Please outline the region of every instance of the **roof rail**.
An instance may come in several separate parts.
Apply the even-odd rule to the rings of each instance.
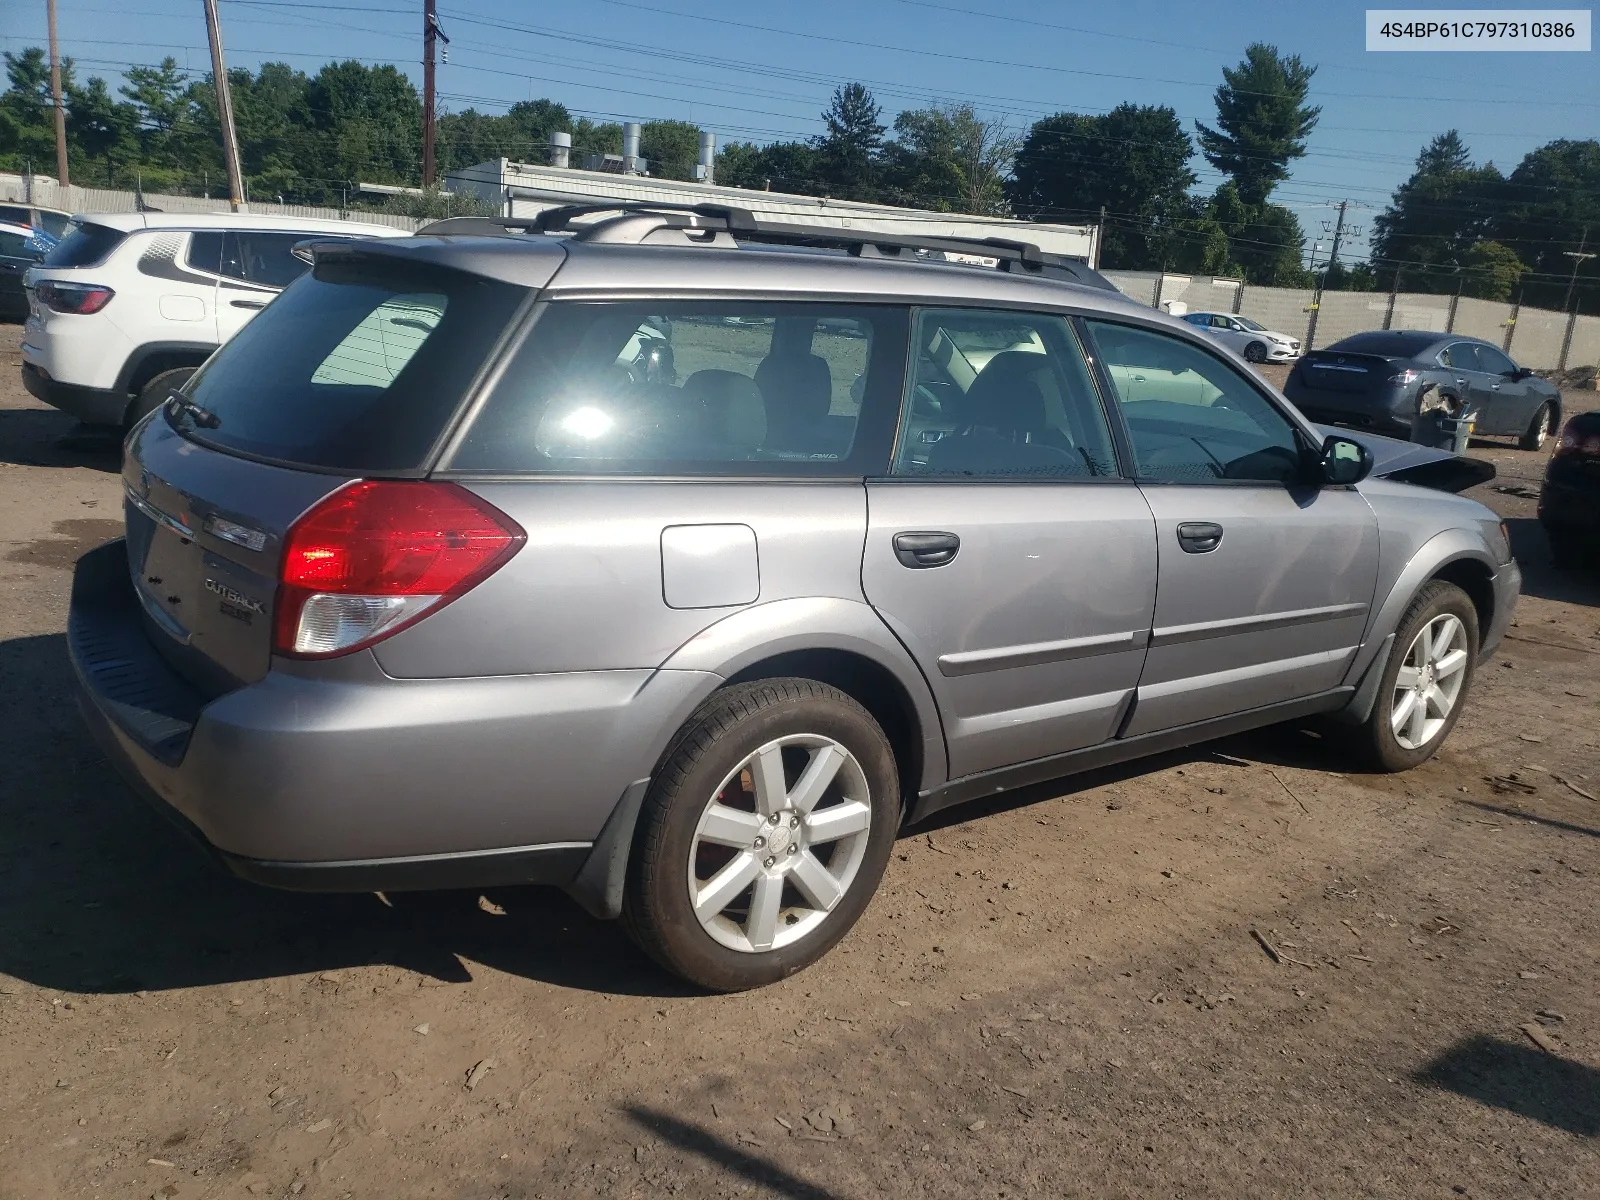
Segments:
[[[1087,259],[1046,253],[1034,243],[1001,238],[968,238],[940,235],[927,236],[798,224],[762,219],[749,210],[733,206],[620,201],[573,205],[549,209],[531,218],[477,217],[446,218],[418,229],[418,235],[504,236],[514,232],[543,234],[566,233],[575,241],[590,243],[641,243],[661,230],[735,235],[740,241],[779,245],[842,248],[855,257],[900,259],[905,251],[976,256],[993,259],[1002,271],[1049,275],[1115,292],[1115,286],[1088,265]],[[616,214],[608,219],[583,222],[580,218]]]

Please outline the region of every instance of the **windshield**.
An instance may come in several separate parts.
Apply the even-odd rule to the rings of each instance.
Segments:
[[[216,447],[298,465],[349,471],[409,471],[420,467],[524,294],[523,289],[448,271],[394,273],[344,266],[320,266],[285,291],[214,356],[184,390],[192,403],[169,416],[188,437]]]

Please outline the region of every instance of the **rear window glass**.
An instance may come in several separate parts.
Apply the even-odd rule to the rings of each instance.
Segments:
[[[375,273],[329,264],[295,282],[218,352],[184,389],[191,400],[216,418],[215,426],[199,427],[188,409],[171,417],[187,436],[219,448],[322,469],[361,471],[412,470],[420,466],[524,294],[523,289],[454,272],[432,271],[422,274]]]
[[[1351,336],[1334,343],[1326,349],[1331,352],[1342,351],[1375,355],[1413,357],[1440,341],[1440,335],[1431,333],[1417,333],[1401,331],[1372,331]]]
[[[45,267],[69,268],[95,266],[103,262],[127,235],[123,232],[106,226],[85,223],[75,227],[47,253],[43,261]]]
[[[476,419],[450,465],[455,469],[501,473],[574,473],[859,474],[851,465],[865,441],[857,435],[870,377],[894,389],[904,353],[905,312],[869,306],[724,301],[697,303],[554,303],[545,311]]]

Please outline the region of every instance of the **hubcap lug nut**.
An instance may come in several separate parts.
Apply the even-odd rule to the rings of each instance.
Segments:
[[[797,845],[791,843],[788,849],[787,853],[791,855],[795,854],[798,849]]]
[[[799,824],[798,817],[791,816],[789,823],[791,828],[797,828]]]
[[[764,867],[770,868],[775,865],[776,859],[775,857],[769,856],[764,861]]]
[[[755,848],[762,848],[766,843],[766,838],[759,836],[757,836],[754,841]]]

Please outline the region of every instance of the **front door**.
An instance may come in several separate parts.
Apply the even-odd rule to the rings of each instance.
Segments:
[[[866,596],[919,663],[940,704],[953,779],[1090,745],[1114,736],[1138,682],[1155,598],[1156,554],[1152,516],[1136,485],[1119,478],[1108,425],[1070,321],[1055,315],[952,309],[921,311],[913,326],[913,362],[891,476],[869,482],[863,581]]]
[[[1363,636],[1376,583],[1378,534],[1375,516],[1358,491],[1305,483],[1308,443],[1260,387],[1204,348],[1155,330],[1094,321],[1087,323],[1112,383],[1130,440],[1143,493],[1155,518],[1159,584],[1149,647],[1127,736],[1147,733],[1309,696],[1339,686]],[[1179,380],[1161,394],[1128,385],[1139,378]]]
[[[1492,423],[1481,425],[1483,432],[1501,435],[1522,435],[1531,424],[1539,401],[1526,377],[1519,377],[1515,363],[1498,349],[1480,343],[1476,348],[1485,391],[1485,411]]]

